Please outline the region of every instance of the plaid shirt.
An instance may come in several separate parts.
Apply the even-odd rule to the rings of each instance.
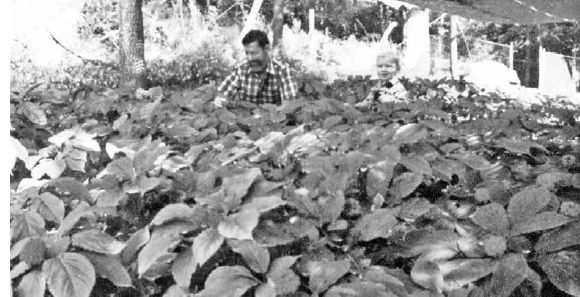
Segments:
[[[249,101],[258,104],[267,103],[280,105],[283,100],[291,100],[296,98],[297,94],[297,85],[291,75],[290,68],[277,61],[271,59],[269,64],[265,72],[261,73],[250,72],[249,62],[246,62],[236,67],[235,71],[226,78],[219,87],[218,91],[223,92],[228,99],[235,100]]]
[[[388,81],[379,81],[375,87],[373,87],[365,100],[373,102],[376,101],[383,103],[387,102],[398,101],[398,102],[408,100],[408,94],[405,88],[401,82],[399,77],[395,77]]]

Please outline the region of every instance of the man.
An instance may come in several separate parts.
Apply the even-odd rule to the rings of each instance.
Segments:
[[[358,107],[367,107],[375,102],[379,102],[383,103],[390,102],[398,102],[406,100],[408,96],[407,92],[400,80],[399,72],[401,68],[399,56],[393,51],[387,51],[379,54],[376,61],[377,73],[379,80],[376,86],[371,89],[371,91],[365,100],[355,105]]]
[[[242,40],[246,55],[247,61],[236,67],[234,71],[221,84],[218,89],[219,94],[214,101],[215,106],[222,107],[229,100],[236,100],[249,101],[253,103],[260,104],[266,103],[280,105],[283,101],[295,99],[297,95],[297,85],[291,75],[290,70],[287,66],[271,58],[269,54],[270,48],[268,37],[265,32],[257,30],[252,30],[246,34]]]

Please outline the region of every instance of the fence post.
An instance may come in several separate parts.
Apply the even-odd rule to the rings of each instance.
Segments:
[[[310,8],[309,11],[309,31],[308,33],[310,42],[309,47],[309,53],[311,58],[315,58],[315,44],[314,40],[315,22],[315,12],[314,8]]]
[[[538,52],[538,88],[540,91],[543,90],[544,85],[543,81],[545,69],[544,70],[545,50],[540,44]]]
[[[451,77],[454,78],[458,77],[458,64],[457,33],[458,17],[455,15],[451,15],[450,18],[450,33],[449,31],[450,37],[450,65]]]
[[[509,68],[513,70],[514,68],[513,61],[514,63],[514,43],[512,42],[510,42],[509,51]]]

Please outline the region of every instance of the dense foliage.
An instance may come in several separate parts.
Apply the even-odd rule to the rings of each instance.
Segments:
[[[79,89],[74,93],[34,89],[11,95],[11,139],[18,155],[11,176],[11,276],[13,289],[21,296],[87,296],[134,295],[151,296],[552,296],[556,292],[580,296],[580,143],[579,110],[552,105],[523,108],[514,101],[491,94],[483,94],[464,82],[420,80],[406,83],[413,101],[379,104],[362,111],[351,105],[365,96],[371,83],[363,77],[326,85],[306,79],[301,83],[302,99],[276,107],[234,102],[224,109],[214,108],[215,84],[192,90]]]

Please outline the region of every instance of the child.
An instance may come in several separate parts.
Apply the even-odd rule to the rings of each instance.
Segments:
[[[371,91],[365,100],[355,105],[358,107],[367,107],[376,102],[384,103],[389,102],[396,102],[405,101],[408,97],[406,90],[400,81],[399,71],[401,69],[399,56],[393,51],[388,51],[382,52],[377,56],[376,64],[378,79],[379,79],[377,85],[371,89]]]

